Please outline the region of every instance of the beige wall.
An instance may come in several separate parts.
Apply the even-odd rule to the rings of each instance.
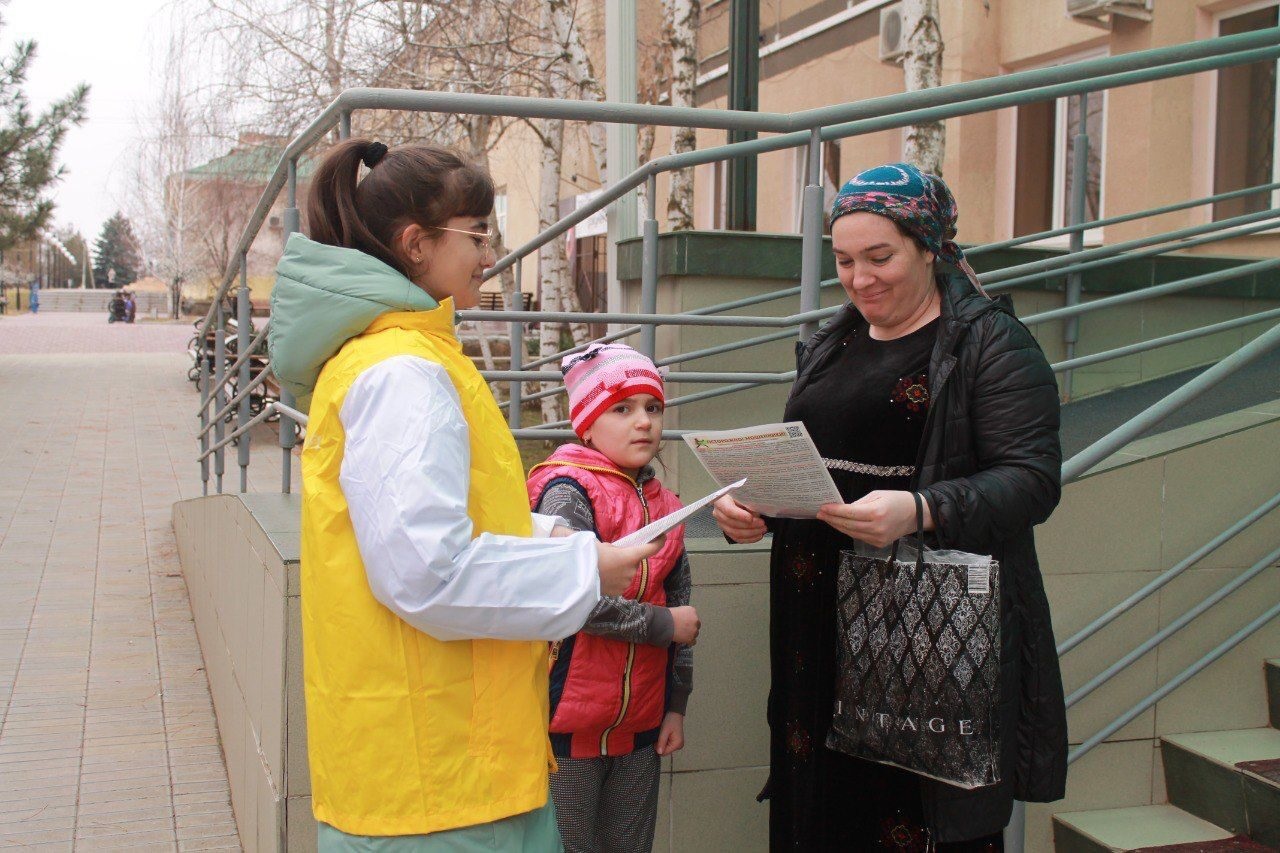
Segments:
[[[1207,3],[1194,0],[1161,0],[1151,23],[1117,17],[1109,31],[1067,17],[1063,0],[943,0],[944,82],[953,83],[1055,64],[1092,53],[1116,55],[1203,38],[1215,32],[1214,16],[1247,5],[1248,0]],[[1212,73],[1116,89],[1106,95],[1104,138],[1103,215],[1116,215],[1212,194]],[[761,62],[760,109],[787,112],[895,94],[903,89],[901,67],[878,61],[878,9],[872,8],[861,16],[768,56]],[[961,204],[959,240],[973,243],[1011,237],[1014,157],[1014,109],[948,120],[944,173]],[[784,150],[759,157],[758,230],[769,232],[795,232],[795,153]],[[498,182],[526,188],[519,203],[512,194],[512,236],[534,234],[538,152],[514,132],[493,165]],[[776,33],[786,34],[845,8],[828,0],[765,0],[760,11],[766,49]],[[860,169],[901,157],[902,130],[894,130],[842,141],[841,178],[846,180]],[[727,2],[707,7],[699,42],[704,74],[726,63]],[[1209,221],[1208,207],[1108,228],[1100,238],[1114,242]],[[1270,257],[1280,248],[1276,235],[1238,239],[1193,250],[1203,254]],[[700,228],[712,227],[712,165],[697,167],[695,220]],[[594,169],[573,149],[566,158],[566,176],[577,174],[576,186],[565,180],[564,196],[595,186]],[[699,106],[725,108],[725,79],[721,77],[700,89]],[[697,135],[700,149],[725,143],[725,132],[702,130]],[[669,152],[669,132],[657,129],[653,155]],[[659,177],[659,221],[663,223],[668,180]],[[532,271],[525,269],[526,288],[533,288]]]

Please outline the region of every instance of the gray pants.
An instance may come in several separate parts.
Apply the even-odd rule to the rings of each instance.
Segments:
[[[551,774],[550,785],[560,832],[566,853],[650,853],[653,845],[659,782],[660,759],[651,745],[624,756],[582,759],[558,758],[559,772]]]

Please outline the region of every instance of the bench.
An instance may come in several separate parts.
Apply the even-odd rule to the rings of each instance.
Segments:
[[[507,306],[504,301],[504,294],[497,292],[489,292],[481,291],[478,309],[489,311],[506,310]],[[522,292],[522,310],[526,311],[533,310],[533,294],[528,292]]]

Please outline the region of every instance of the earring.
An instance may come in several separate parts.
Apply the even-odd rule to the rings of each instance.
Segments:
[[[421,263],[421,257],[415,257],[414,256],[413,260],[414,264]]]

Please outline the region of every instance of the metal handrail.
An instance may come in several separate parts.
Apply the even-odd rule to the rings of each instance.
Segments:
[[[1269,219],[1261,223],[1208,233],[1202,236],[1182,240],[1169,245],[1161,245],[1110,257],[1081,262],[1074,262],[1055,271],[1031,275],[991,285],[988,290],[999,291],[1022,286],[1029,283],[1085,271],[1113,266],[1136,260],[1164,255],[1171,252],[1180,252],[1197,247],[1275,229],[1280,224]]]
[[[237,272],[241,276],[240,313],[247,317],[247,251],[286,182],[289,190],[286,232],[296,229],[296,159],[336,126],[348,137],[353,109],[389,109],[753,130],[777,136],[655,158],[606,188],[592,202],[563,217],[497,262],[486,274],[494,277],[647,181],[650,185],[648,218],[644,221],[640,313],[459,312],[459,319],[501,321],[512,325],[512,370],[483,372],[494,381],[561,383],[556,372],[534,370],[583,347],[575,347],[523,363],[523,322],[615,322],[630,326],[603,338],[616,341],[640,333],[642,349],[652,356],[653,329],[660,325],[754,328],[779,330],[658,360],[669,366],[779,340],[799,326],[803,334],[841,308],[819,308],[820,278],[821,197],[815,156],[810,157],[803,204],[802,265],[799,286],[676,315],[654,312],[657,262],[653,178],[664,171],[809,145],[811,156],[824,141],[1280,57],[1280,27],[1261,31],[984,79],[855,103],[785,114],[542,99],[366,89],[344,91],[287,145],[243,233],[200,329],[208,328]],[[1103,267],[1274,228],[1280,212],[1269,210],[1085,251],[1077,241],[1083,231],[1280,189],[1275,183],[1088,222],[1075,213],[1069,226],[970,249],[976,255],[1055,236],[1077,235],[1071,255],[1002,269],[982,276],[995,291],[1073,273]],[[216,388],[210,381],[208,364],[202,359],[200,462],[206,493],[212,455],[221,491],[222,448],[274,413],[280,415],[286,492],[292,432],[286,442],[284,420],[305,426],[308,418],[285,401],[269,403],[257,417],[245,419],[246,395],[265,380],[266,372],[249,384],[245,365],[266,334],[265,328],[251,343],[241,329],[242,350],[229,370],[225,362],[225,329],[217,332]],[[1223,378],[1280,345],[1279,324],[1070,459],[1063,465],[1063,483],[1072,481]],[[1264,261],[1081,304],[1067,306],[1023,319],[1032,325],[1234,279],[1279,266],[1280,261]],[[792,380],[795,371],[746,373],[675,371],[668,382],[729,383],[671,399],[670,407]],[[1070,357],[1052,367],[1060,372],[1279,317],[1279,309],[1080,357]],[[1203,668],[1280,611],[1279,604],[1071,753],[1071,762]],[[799,294],[801,310],[783,317],[718,316],[725,311]],[[1150,649],[1253,576],[1247,572],[1148,641]],[[1220,544],[1217,538],[1139,591],[1144,598]],[[1073,703],[1137,658],[1141,646],[1071,696]],[[572,435],[563,421],[516,433],[529,438],[566,438]],[[1137,602],[1131,597],[1090,625],[1095,632]],[[227,377],[239,371],[246,386],[225,404]],[[230,435],[222,436],[223,417],[240,404],[240,423]],[[1252,522],[1248,516],[1219,537],[1223,542]],[[241,444],[241,482],[244,489],[248,444]],[[559,386],[522,398],[528,400],[564,392]],[[514,426],[520,415],[519,403],[510,407]],[[1249,571],[1261,572],[1278,551]],[[664,438],[679,437],[685,430],[665,430]],[[1066,642],[1067,650],[1084,638],[1078,634]]]
[[[1078,316],[1117,304],[1140,301],[1171,293],[1231,280],[1274,268],[1279,261],[1262,261],[1187,279],[1138,289],[1128,293],[1068,306],[1020,318],[1024,324],[1030,325]],[[1069,274],[1078,270],[1123,263],[1139,258],[1240,236],[1274,227],[1272,221],[1224,234],[1223,230],[1233,227],[1233,223],[1224,221],[1210,228],[1209,236],[1147,251],[1083,262],[1073,259],[1054,270],[987,286],[993,290],[1008,288],[1044,278]],[[1201,336],[1194,333],[1181,333],[1159,341],[1065,361],[1053,367],[1059,372]],[[685,314],[709,314],[792,296],[800,292],[801,287],[792,287],[691,311]],[[617,340],[639,333],[643,326],[635,325],[617,332],[535,360],[524,366],[530,369],[551,363],[568,355],[583,351],[592,344]],[[779,334],[750,339],[716,348],[717,354],[784,337]],[[584,312],[580,314],[561,314],[572,322],[600,321],[600,315]],[[1197,200],[1189,205],[1261,191],[1273,185]],[[527,402],[564,392],[564,386],[534,393],[523,398]],[[458,315],[465,319],[493,319],[497,316],[493,311],[479,318],[473,316],[475,312],[461,311]],[[1219,331],[1246,324],[1244,320],[1220,324]],[[820,288],[839,285],[838,278],[820,281]],[[1247,322],[1268,319],[1270,312],[1263,312]],[[840,309],[823,309],[823,316],[829,316]],[[970,255],[987,246],[977,246],[966,251]],[[672,357],[681,360],[690,360],[691,355]],[[794,327],[791,316],[784,325]],[[1136,219],[1145,213],[1128,215]],[[500,406],[507,409],[509,403],[503,402]],[[758,387],[752,383],[742,388]],[[1154,212],[1167,212],[1166,208]]]
[[[1022,323],[1029,326],[1062,319],[1129,303],[1149,300],[1158,296],[1163,296],[1233,280],[1280,267],[1280,259],[1272,259],[1243,265],[1157,285],[1153,285],[1071,306],[1047,310],[1020,318]]]
[[[659,367],[663,367],[743,349],[793,337],[794,333],[790,329],[782,331],[759,336],[693,351],[656,360],[655,365]]]
[[[1131,252],[1121,256],[1109,251],[1104,258],[1091,260],[1080,253],[1055,260],[1057,264],[1054,269],[1005,281],[988,282],[991,274],[980,276],[987,289],[996,291],[1051,277],[1066,275],[1077,271],[1127,262],[1139,258],[1240,236],[1276,227],[1270,220],[1280,216],[1280,212],[1272,211],[1266,216],[1255,214],[1246,217],[1250,222],[1265,219],[1263,224],[1222,234],[1239,225],[1238,221],[1226,220],[1197,228],[1207,236],[1144,252]],[[1026,326],[1066,318],[1102,309],[1111,305],[1144,300],[1166,294],[1227,281],[1280,266],[1280,261],[1271,260],[1248,264],[1184,280],[1141,288],[1127,293],[1030,315],[1021,319]],[[548,314],[526,311],[521,317],[511,317],[512,312],[495,312],[459,311],[459,317],[468,320],[512,319],[515,323],[533,316],[568,322],[604,322],[602,314],[588,312]],[[654,323],[670,322],[672,316],[704,315],[774,300],[799,293],[801,287],[792,287],[678,315],[651,315]],[[525,366],[530,369],[551,363],[568,355],[583,351],[592,343],[613,341],[637,334],[643,327],[635,325],[616,333],[534,360]],[[795,315],[778,319],[777,326],[794,327],[810,316],[827,317],[839,310],[839,306],[825,309],[818,315]],[[1142,240],[1147,245],[1176,239],[1176,234]],[[821,288],[839,285],[838,278],[820,281]],[[541,396],[548,396],[557,389],[550,389]],[[967,250],[968,255],[985,246]],[[1004,269],[1022,269],[1029,265]],[[744,341],[741,346],[755,345]]]
[[[655,158],[600,193],[592,202],[560,219],[537,237],[509,253],[489,271],[490,278],[604,208],[659,173],[722,160],[739,158],[806,145],[814,135],[823,142],[1039,101],[1190,74],[1280,57],[1276,31],[1270,31],[1251,43],[1268,45],[1258,49],[1220,52],[1188,61],[1173,61],[1161,64],[1164,48],[1040,69],[875,99],[852,106],[847,114],[863,115],[862,108],[881,110],[879,115],[832,126],[804,125],[806,129],[766,139],[753,140]],[[1089,77],[1111,67],[1108,60],[1138,60],[1135,70]],[[931,107],[901,112],[901,104],[915,104],[914,95]],[[974,91],[992,90],[995,94],[972,100]],[[803,117],[838,109],[834,107],[802,112]],[[1045,80],[1067,81],[1048,85]]]
[[[806,144],[809,130],[820,128],[821,139],[832,139],[1030,102],[1280,57],[1276,28],[1265,30],[1130,53],[878,98],[856,104],[802,111],[788,115],[537,98],[361,88],[344,91],[287,145],[231,257],[238,259],[246,253],[287,179],[290,164],[356,109],[390,109],[647,124],[784,131],[797,129],[799,133],[705,150],[718,160]],[[702,158],[683,159],[702,151],[653,159],[587,205],[546,230],[541,244],[524,246],[500,260],[490,272],[494,275],[636,187],[651,174],[698,164]],[[233,261],[215,293],[214,305],[223,297],[238,269]],[[212,304],[203,324],[212,318]]]
[[[1243,317],[1208,325],[1089,355],[1066,360],[1050,365],[1051,369],[1056,373],[1117,359],[1221,332],[1238,328],[1273,319],[1280,319],[1280,309],[1273,309]]]
[[[1023,324],[1030,326],[1106,309],[1115,305],[1143,301],[1174,293],[1233,280],[1280,267],[1280,258],[1254,263],[1163,284],[1150,286],[1125,293],[1021,317]],[[1051,368],[1057,372],[1106,361],[1279,317],[1280,308],[1159,338],[1053,364]],[[658,360],[658,365],[667,365],[732,351],[789,337],[786,333],[773,333]],[[555,375],[529,370],[517,377],[510,372],[482,371],[482,376],[491,381],[513,381],[519,378],[536,382],[559,381]],[[779,325],[793,329],[803,314],[775,318],[741,318],[749,321],[746,325]],[[583,322],[592,319],[598,322],[609,315],[575,313],[555,315]],[[523,397],[526,402],[563,392],[561,385]],[[689,381],[730,381],[743,378],[729,374],[714,374],[718,379]],[[485,319],[496,319],[512,312],[485,312]],[[688,315],[655,315],[653,319],[658,322]],[[840,306],[822,309],[823,316],[829,316],[839,310]],[[555,356],[528,364],[529,368],[550,362]],[[757,387],[760,382],[746,382],[738,390]],[[586,348],[585,344],[565,351],[563,356]],[[672,373],[673,381],[678,381],[681,373]],[[769,323],[757,323],[761,320],[773,320]],[[831,280],[823,284],[839,282]]]
[[[1280,604],[1276,604],[1235,633],[1207,654],[1118,717],[1109,724],[1069,752],[1067,764],[1073,763],[1187,681],[1223,656],[1266,624],[1280,614]]]
[[[261,371],[258,376],[242,389],[211,417],[211,422],[203,427],[197,438],[202,438],[217,422],[221,421],[236,408],[236,406],[255,390],[265,383],[271,374],[269,368]]]
[[[1057,646],[1056,652],[1061,657],[1154,593],[1268,513],[1280,505],[1280,493],[1277,494],[1226,529],[1202,546],[1100,616]]]
[[[1208,204],[1245,197],[1265,192],[1280,190],[1280,182],[1276,182],[1219,194],[1136,212],[1093,220],[978,246],[964,250],[967,257],[1006,249],[1061,236],[1067,236],[1077,232],[1092,230],[1180,211]]]
[[[731,381],[765,384],[776,384],[790,381],[794,377],[788,373],[712,372],[671,371],[664,378],[665,384],[680,383],[690,383],[701,384]],[[496,370],[494,371],[482,371],[481,375],[492,381],[551,382],[562,382],[563,378],[558,371],[511,371]]]
[[[1262,211],[1155,235],[1103,246],[1057,257],[1037,260],[985,273],[980,278],[987,289],[1002,289],[1047,277],[1055,277],[1074,269],[1088,268],[1083,264],[1099,259],[1109,259],[1122,254],[1128,260],[1134,258],[1134,250],[1207,234],[1280,218],[1280,211],[1269,209]]]
[[[1096,465],[1169,416],[1180,407],[1193,400],[1225,378],[1280,346],[1280,323],[1226,357],[1072,457],[1063,464],[1061,480],[1064,485],[1081,477]]]
[[[265,339],[269,330],[269,321],[258,334],[251,341],[243,353],[239,353],[237,359],[224,371],[228,376],[238,372],[239,368],[250,359],[257,349]],[[207,407],[208,403],[203,404]],[[224,380],[224,384],[228,380]]]
[[[797,295],[802,291],[798,285],[748,297],[690,310],[682,313],[695,316],[713,315]],[[524,365],[530,369],[551,363],[566,356],[581,352],[594,343],[605,343],[615,341],[639,333],[642,329],[642,325],[634,325],[622,330],[538,359]],[[833,277],[819,282],[819,288],[828,288],[839,285],[839,279]],[[458,311],[458,317],[467,320],[472,320],[470,310]],[[596,314],[583,313],[582,318],[590,317],[595,318]]]
[[[1224,585],[1165,627],[1137,646],[1110,666],[1073,691],[1065,699],[1066,707],[1070,708],[1115,676],[1219,602],[1280,560],[1279,546],[1248,569]]]
[[[891,104],[908,111],[891,118],[904,124],[985,110],[997,106],[990,98],[1004,98],[1003,106],[1023,102],[1018,98],[1060,96],[1238,64],[1280,54],[1274,33],[1258,32],[1177,46],[977,81],[849,105],[802,112],[791,118],[770,114],[743,114],[726,111],[687,109],[682,112],[631,105],[426,92],[356,89],[344,92],[286,147],[234,255],[242,259],[286,178],[295,176],[295,159],[337,123],[348,129],[350,112],[357,108],[381,108],[567,118],[766,130],[782,130],[791,125],[810,127],[809,142],[878,130],[865,122],[885,122],[884,115],[869,119]],[[805,143],[802,133],[791,140],[760,140],[652,160],[612,189],[619,196],[657,172],[689,165],[680,159],[692,157],[700,162]],[[489,271],[492,276],[578,222],[572,214],[538,236],[542,242],[521,247]],[[206,327],[237,270],[229,267],[202,325]],[[584,218],[615,200],[604,195],[577,213]],[[819,117],[824,121],[840,119],[844,124],[822,127],[806,123]],[[916,116],[910,108],[922,106],[938,115]],[[802,324],[822,318],[804,317]]]
[[[275,404],[267,404],[260,413],[244,423],[240,424],[230,433],[219,439],[215,443],[202,453],[198,459],[202,460],[211,455],[215,455],[221,450],[255,426],[264,421],[275,413]]]

